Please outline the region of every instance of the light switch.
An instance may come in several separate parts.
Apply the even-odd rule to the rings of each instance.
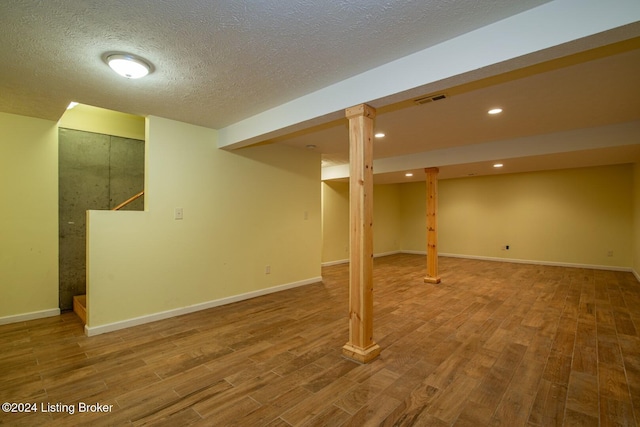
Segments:
[[[174,209],[174,219],[177,220],[182,220],[183,218],[183,208],[179,207]]]

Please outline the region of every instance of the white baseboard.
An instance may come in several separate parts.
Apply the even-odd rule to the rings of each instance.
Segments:
[[[399,251],[393,251],[381,253],[374,254],[374,258],[382,257],[387,256],[398,254],[403,252]]]
[[[350,262],[349,259],[343,259],[341,260],[337,260],[333,261],[323,262],[321,264],[322,267],[326,267],[334,265],[345,264]],[[402,251],[389,251],[391,252],[387,252],[374,254],[374,258],[382,257],[396,254],[401,253],[406,253]]]
[[[500,262],[542,265],[568,267],[615,271],[632,272],[640,283],[640,274],[631,268],[623,267],[599,265],[571,263],[518,259],[480,256],[460,254],[444,253],[439,253],[438,256],[443,257],[447,257],[473,259]],[[426,251],[408,250],[401,250],[386,253],[374,254],[374,257],[378,257],[391,255],[399,253],[419,255],[427,256]],[[349,263],[349,259],[345,259],[321,263],[322,267],[347,263]]]
[[[599,265],[586,264],[545,261],[517,259],[494,257],[467,255],[444,253],[439,253],[438,255],[443,257],[464,258],[490,261],[540,265],[555,266],[577,268],[604,270],[617,271],[632,272],[632,268],[623,267]]]
[[[422,255],[426,256],[427,252],[425,251],[406,250],[403,250],[399,252],[402,253],[409,254]],[[441,255],[443,254],[438,254]]]
[[[326,267],[336,265],[349,263],[349,259],[345,259],[341,260],[338,260],[326,262],[322,262],[321,265],[322,267]]]
[[[127,328],[165,319],[195,312],[252,298],[315,283],[322,281],[322,276],[312,278],[241,294],[179,308],[151,314],[108,324],[91,327],[85,324],[85,335],[92,336]]]
[[[54,308],[56,309],[51,309],[33,312],[26,313],[15,315],[10,316],[0,317],[0,325],[8,324],[37,319],[56,316],[60,315],[60,308]]]

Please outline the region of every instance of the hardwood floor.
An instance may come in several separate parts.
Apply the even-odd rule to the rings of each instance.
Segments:
[[[0,326],[0,402],[37,403],[37,413],[0,413],[0,425],[147,425],[332,426],[395,425],[460,426],[637,425],[640,418],[640,284],[631,273],[444,258],[440,258],[441,284],[424,284],[425,257],[405,254],[375,259],[375,340],[383,348],[380,357],[369,365],[358,365],[341,357],[341,346],[347,341],[348,265],[323,268],[323,282],[192,314],[93,337],[84,337],[81,323],[74,314]],[[79,412],[80,404],[100,404],[106,412]]]

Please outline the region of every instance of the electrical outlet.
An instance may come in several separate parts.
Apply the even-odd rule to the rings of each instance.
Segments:
[[[612,250],[608,250],[607,253],[607,257],[613,257],[614,253],[614,251]]]
[[[183,208],[179,207],[174,209],[174,219],[177,220],[182,220],[183,218]]]
[[[265,266],[265,274],[269,274],[271,273],[271,269],[270,265],[266,265],[268,266]]]

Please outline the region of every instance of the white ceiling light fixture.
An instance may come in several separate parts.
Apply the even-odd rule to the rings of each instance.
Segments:
[[[493,108],[488,111],[488,114],[493,115],[500,114],[503,110],[500,108]]]
[[[412,173],[408,172],[410,173],[405,173],[405,177],[413,177],[413,173]]]
[[[126,53],[109,53],[104,56],[105,62],[117,73],[122,76],[129,79],[136,79],[144,77],[153,71],[153,67],[149,62],[142,58],[132,54]]]
[[[377,138],[381,138],[385,137],[385,133],[381,132],[378,132],[374,134],[374,137]]]
[[[502,168],[503,166],[503,164],[501,163],[497,163],[492,166],[495,168]]]

